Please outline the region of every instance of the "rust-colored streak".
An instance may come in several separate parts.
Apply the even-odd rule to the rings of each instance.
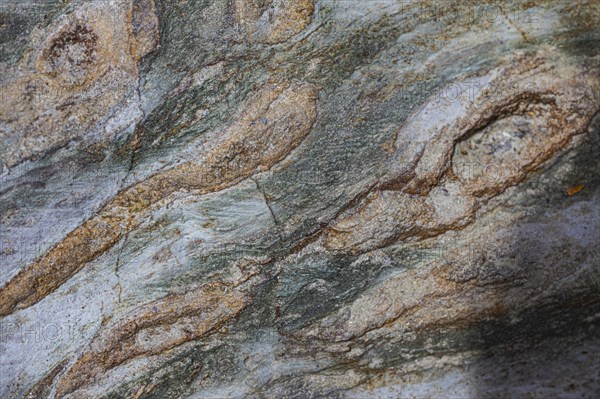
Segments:
[[[500,72],[493,83],[506,90],[498,90],[504,95],[496,99],[482,98],[466,105],[465,117],[448,120],[444,126],[436,126],[414,167],[414,175],[397,190],[387,190],[382,187],[358,206],[341,215],[326,231],[325,246],[329,249],[360,253],[384,246],[401,239],[433,237],[449,230],[461,229],[474,220],[476,211],[486,202],[525,180],[546,162],[568,146],[573,136],[586,131],[593,117],[598,111],[598,98],[600,94],[600,81],[581,73],[569,65],[557,65],[524,58],[521,63]],[[477,165],[482,173],[468,173],[462,165]],[[538,85],[527,85],[523,79],[529,74]],[[503,140],[511,140],[506,146],[496,149]],[[523,131],[513,134],[520,124],[524,124]],[[389,181],[401,181],[400,177],[391,175]]]
[[[173,193],[181,189],[194,190],[197,195],[217,191],[231,186],[257,172],[267,170],[290,153],[309,132],[316,117],[317,88],[308,84],[283,84],[266,84],[250,101],[240,119],[228,128],[212,146],[195,160],[181,164],[167,171],[155,175],[122,191],[93,217],[77,228],[40,259],[25,267],[12,279],[0,289],[0,316],[8,315],[17,309],[28,308],[55,290],[84,266],[114,246],[126,233],[139,226],[145,212]]]
[[[281,43],[302,31],[311,23],[315,8],[315,0],[236,0],[232,3],[233,7],[233,15],[238,26],[248,39],[257,41],[266,44],[276,44]]]
[[[198,339],[218,329],[225,323],[238,315],[251,301],[247,293],[240,289],[240,285],[250,279],[254,273],[252,273],[241,281],[235,282],[218,282],[210,283],[184,294],[172,294],[145,305],[133,312],[134,316],[119,322],[105,329],[96,337],[68,371],[61,376],[56,385],[56,397],[62,397],[84,386],[109,370],[122,364],[135,357],[142,356],[156,355],[189,341]]]

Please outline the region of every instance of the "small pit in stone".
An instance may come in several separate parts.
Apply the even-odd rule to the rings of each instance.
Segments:
[[[536,149],[542,145],[543,140],[547,140],[551,133],[546,111],[543,105],[541,110],[533,111],[527,111],[521,114],[510,115],[493,121],[483,128],[476,131],[455,145],[452,161],[452,173],[463,181],[476,181],[499,184],[509,178],[520,174],[522,168],[532,161],[532,154],[537,153]]]
[[[96,61],[96,50],[98,38],[90,27],[82,23],[79,23],[68,27],[55,38],[52,40],[51,44],[45,53],[45,59],[46,63],[53,74],[64,75],[67,81],[75,82],[84,76],[88,67]]]

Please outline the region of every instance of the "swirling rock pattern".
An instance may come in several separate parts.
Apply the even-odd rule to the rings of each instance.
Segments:
[[[600,391],[600,39],[600,3],[592,0],[528,2],[426,2],[323,0],[121,0],[47,0],[36,2],[5,1],[0,7],[0,182],[0,396],[8,398],[223,398],[596,397]]]

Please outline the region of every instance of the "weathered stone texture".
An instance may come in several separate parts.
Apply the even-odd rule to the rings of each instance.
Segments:
[[[600,388],[600,3],[595,0],[558,1],[231,0],[3,0],[0,9],[0,398],[226,398],[599,397]]]

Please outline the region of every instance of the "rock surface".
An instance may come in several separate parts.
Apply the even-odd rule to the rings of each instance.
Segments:
[[[90,0],[4,0],[0,5],[0,328],[0,398],[200,398],[599,397],[600,384],[600,5],[598,1],[405,2],[388,0]]]

